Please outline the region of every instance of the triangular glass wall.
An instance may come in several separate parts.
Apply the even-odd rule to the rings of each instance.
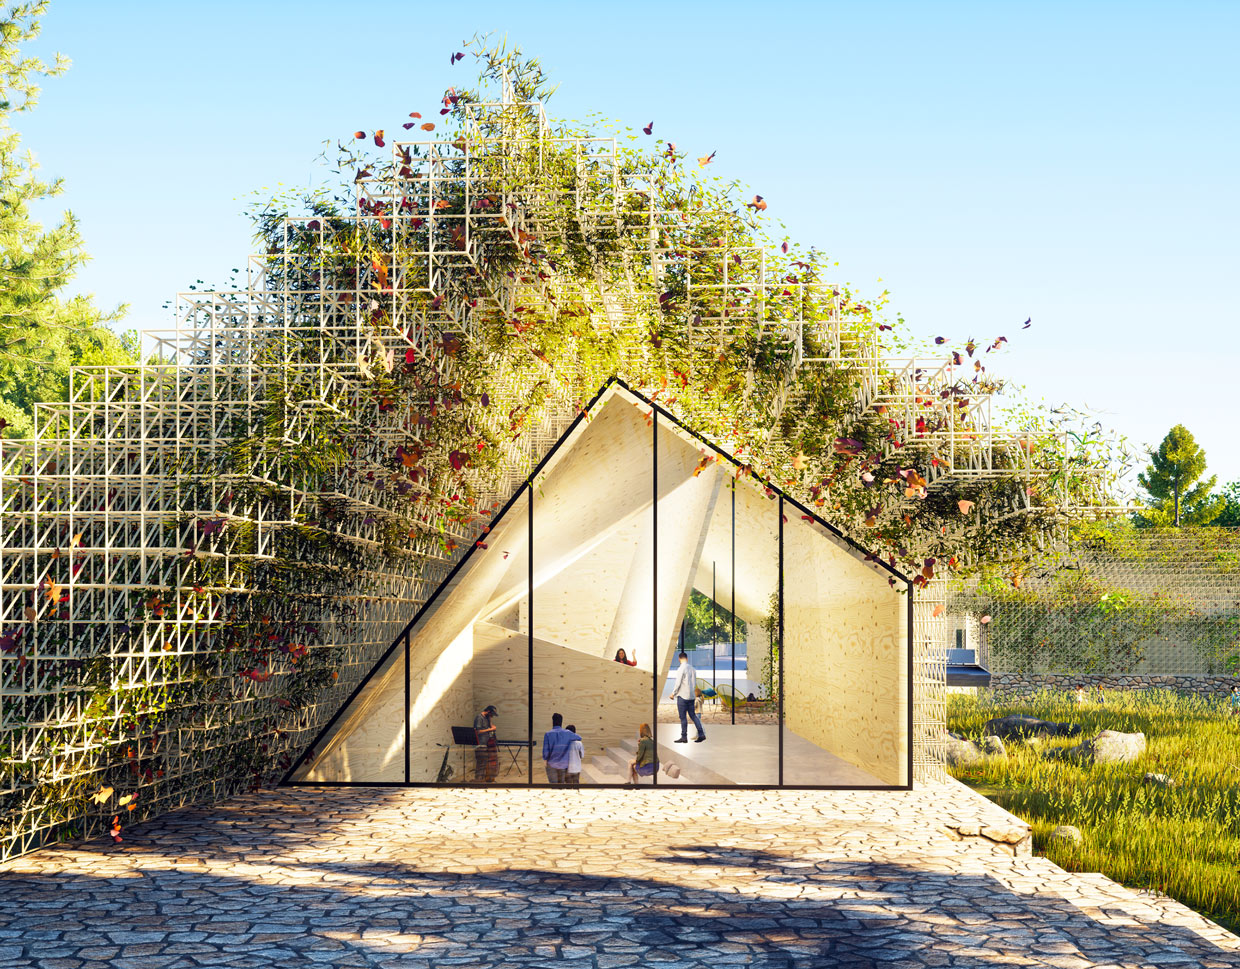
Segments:
[[[751,481],[731,458],[692,434],[665,411],[616,382],[558,444],[370,674],[290,773],[292,783],[668,784],[697,786],[905,787],[910,782],[910,586],[774,487]]]

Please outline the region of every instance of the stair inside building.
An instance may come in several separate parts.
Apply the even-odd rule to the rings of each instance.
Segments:
[[[658,786],[695,785],[726,785],[734,782],[716,772],[694,763],[678,752],[681,745],[659,741],[658,747],[660,762],[658,777]],[[636,758],[637,740],[633,738],[622,741],[619,745],[609,746],[582,765],[581,783],[586,784],[623,784],[628,782],[628,770],[630,762]],[[673,762],[681,768],[681,776],[674,778],[667,774],[665,768]],[[644,786],[653,786],[653,777],[640,777],[637,784]]]

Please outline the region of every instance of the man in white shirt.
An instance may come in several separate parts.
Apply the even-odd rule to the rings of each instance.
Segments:
[[[687,653],[682,650],[679,654],[679,666],[672,690],[672,695],[676,700],[681,727],[681,737],[674,742],[680,743],[687,742],[687,717],[691,717],[697,730],[696,742],[705,741],[705,733],[695,706],[696,670],[689,664]]]

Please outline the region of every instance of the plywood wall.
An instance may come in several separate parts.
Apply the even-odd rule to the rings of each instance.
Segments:
[[[785,527],[784,681],[786,726],[792,731],[892,785],[907,784],[907,599],[890,587],[885,577],[833,543],[818,527],[793,519]],[[785,778],[788,783],[814,783],[813,778]]]
[[[652,720],[652,674],[539,639],[534,640],[534,764],[539,770],[542,733],[551,728],[551,714],[561,712],[565,724],[574,723],[585,743],[588,755],[600,752],[602,748],[636,736],[638,723]],[[497,735],[501,739],[525,739],[528,727],[527,685],[529,645],[527,636],[487,623],[478,623],[475,632],[475,650],[472,674],[475,707],[494,703],[500,710]]]

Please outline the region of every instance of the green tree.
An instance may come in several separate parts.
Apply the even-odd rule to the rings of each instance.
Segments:
[[[729,643],[732,639],[732,613],[721,604],[712,602],[710,598],[695,590],[691,594],[685,616],[684,639],[686,648],[718,642]],[[743,620],[736,618],[736,636],[738,641],[746,640],[747,628]]]
[[[62,180],[43,181],[36,177],[37,165],[29,152],[20,150],[20,135],[10,127],[10,117],[35,108],[39,92],[36,79],[63,74],[70,62],[58,53],[52,65],[21,54],[21,46],[37,37],[48,0],[16,5],[0,16],[0,433],[20,437],[31,430],[34,402],[67,399],[69,367],[76,364],[126,363],[138,359],[136,333],[119,337],[103,324],[120,317],[124,307],[103,315],[88,297],[59,295],[87,258],[75,216],[66,210],[59,224],[47,231],[31,218],[29,205],[62,194]]]
[[[1221,497],[1223,501],[1223,506],[1221,512],[1211,523],[1213,525],[1227,527],[1240,527],[1240,481],[1234,481],[1225,485],[1221,490]]]
[[[1206,467],[1206,455],[1185,426],[1176,424],[1168,433],[1156,451],[1149,451],[1151,462],[1146,471],[1138,475],[1138,483],[1148,494],[1147,509],[1137,513],[1137,523],[1143,525],[1205,525],[1210,523],[1224,510],[1225,498],[1209,494],[1217,482],[1217,475],[1202,480]]]

